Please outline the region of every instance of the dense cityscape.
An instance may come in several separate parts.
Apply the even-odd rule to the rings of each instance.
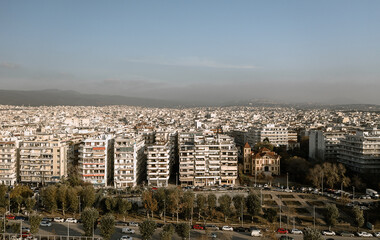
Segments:
[[[283,107],[220,107],[172,109],[119,106],[89,107],[78,106],[34,107],[1,105],[0,160],[1,164],[0,177],[0,209],[4,216],[2,220],[3,232],[16,239],[18,234],[24,238],[46,238],[55,235],[61,237],[88,236],[112,240],[127,232],[123,239],[161,239],[184,238],[205,239],[209,238],[226,239],[266,238],[297,239],[302,233],[313,234],[351,236],[378,235],[380,220],[378,199],[380,163],[380,132],[377,128],[380,118],[378,112],[316,109],[309,110]],[[50,230],[53,223],[54,231]]]

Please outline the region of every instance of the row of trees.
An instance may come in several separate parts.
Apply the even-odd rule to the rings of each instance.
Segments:
[[[3,213],[9,210],[11,212],[19,213],[22,209],[24,209],[29,213],[32,211],[36,203],[36,201],[33,197],[33,193],[29,187],[22,185],[18,185],[14,187],[14,188],[10,190],[7,186],[4,185],[0,185],[0,213]]]
[[[147,190],[142,193],[142,200],[148,217],[153,217],[155,212],[161,219],[163,215],[170,214],[173,220],[176,216],[177,223],[180,215],[185,221],[197,216],[198,220],[210,220],[214,219],[218,212],[222,213],[225,222],[226,220],[235,214],[241,221],[241,216],[246,212],[253,217],[260,214],[261,210],[261,205],[260,198],[255,194],[251,193],[246,197],[241,194],[236,195],[233,197],[227,194],[221,195],[218,199],[215,194],[199,194],[195,195],[192,191],[183,191],[179,188],[160,188],[157,190]]]
[[[318,188],[322,187],[322,181],[327,186],[331,188],[333,188],[337,186],[340,187],[343,185],[343,187],[347,187],[350,183],[350,179],[346,175],[346,168],[341,164],[332,163],[328,162],[324,162],[322,165],[318,164],[309,170],[308,178],[313,185]]]
[[[331,227],[336,225],[340,216],[340,212],[336,206],[335,204],[327,204],[326,208],[324,212],[324,216],[326,224],[331,228]],[[358,229],[363,226],[364,222],[364,219],[363,210],[361,210],[358,206],[354,206],[351,212],[351,216],[353,217],[355,225],[356,225]]]

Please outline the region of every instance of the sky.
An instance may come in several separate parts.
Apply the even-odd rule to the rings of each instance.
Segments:
[[[264,99],[293,102],[348,103],[365,103],[380,104],[380,0],[320,0],[316,1],[294,0],[261,0],[198,0],[186,1],[150,0],[128,1],[66,0],[42,1],[0,0],[0,89],[25,90],[54,89],[73,90],[85,93],[97,93],[159,99],[217,103],[253,99]]]

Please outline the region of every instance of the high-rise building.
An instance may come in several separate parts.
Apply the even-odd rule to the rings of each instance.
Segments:
[[[4,140],[0,140],[0,184],[9,185],[7,186],[12,186],[17,182],[18,162],[17,164],[18,147],[18,143],[17,141],[13,141],[9,139],[2,139]]]
[[[139,180],[143,179],[145,174],[146,168],[146,157],[144,153],[145,146],[144,139],[140,136],[119,136],[115,138],[114,149],[114,186],[118,188],[132,187],[136,186]]]
[[[262,142],[267,139],[272,145],[277,146],[287,146],[288,144],[288,131],[287,127],[277,126],[273,124],[268,124],[265,126],[260,128],[250,129],[249,133],[252,137],[254,139],[254,143]]]
[[[19,153],[20,153],[20,162],[19,160],[20,168],[19,172],[20,178],[20,182],[25,183],[32,183],[37,184],[54,183],[59,182],[62,178],[67,176],[67,146],[65,142],[57,139],[52,139],[35,137],[34,139],[26,140],[21,141]]]
[[[208,186],[217,185],[234,185],[237,177],[238,168],[237,149],[232,138],[226,135],[207,133],[193,133],[180,133],[179,135],[180,181],[182,185]]]
[[[337,161],[338,156],[338,152],[339,146],[341,139],[345,138],[346,133],[342,131],[335,131],[331,130],[327,131],[317,130],[311,130],[309,133],[309,158],[314,159],[325,161]]]
[[[356,135],[347,135],[342,139],[340,140],[340,144],[338,157],[338,161],[344,164],[348,167],[354,171],[362,173],[372,173],[376,174],[380,173],[380,130],[372,129],[373,130],[361,131],[357,131]]]
[[[83,181],[91,183],[95,186],[103,187],[108,186],[109,176],[113,176],[113,140],[111,136],[101,135],[99,136],[85,139],[81,144],[79,150],[79,173],[82,177]],[[108,170],[112,170],[112,173],[108,172]]]

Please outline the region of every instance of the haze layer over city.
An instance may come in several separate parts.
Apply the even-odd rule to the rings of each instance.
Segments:
[[[212,1],[14,1],[2,0],[0,7],[0,240],[31,240],[234,239],[277,239],[284,240],[361,239],[365,237],[380,237],[380,94],[380,50],[379,44],[380,1]]]

